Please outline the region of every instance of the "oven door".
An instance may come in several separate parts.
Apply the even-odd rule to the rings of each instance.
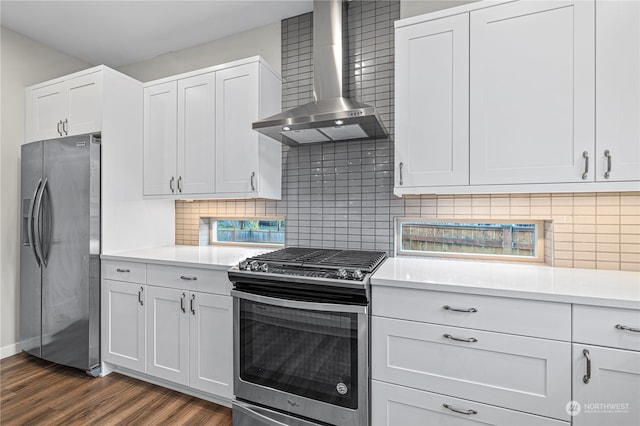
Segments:
[[[368,421],[368,319],[366,306],[292,300],[250,293],[246,291],[233,290],[234,304],[234,389],[237,398],[274,408],[285,412],[336,425],[366,425]]]

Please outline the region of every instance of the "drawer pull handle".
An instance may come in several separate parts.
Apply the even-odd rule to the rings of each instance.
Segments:
[[[142,296],[144,289],[143,287],[140,287],[140,289],[138,293],[138,300],[140,305],[143,306],[144,304],[144,302]]]
[[[182,280],[193,281],[197,280],[197,277],[193,276],[180,276],[180,277]]]
[[[125,269],[117,268],[116,271],[122,273],[129,273],[130,271],[130,269]]]
[[[475,313],[479,311],[475,308],[464,309],[454,308],[448,305],[444,305],[443,308],[444,309],[449,311],[460,312],[471,313]]]
[[[615,327],[616,329],[629,331],[634,332],[640,332],[640,329],[626,326],[619,324],[615,325]]]
[[[584,348],[583,353],[583,354],[586,359],[586,373],[583,377],[583,381],[586,385],[590,382],[591,374],[591,360],[589,354],[589,350],[585,349]]]
[[[448,404],[444,403],[443,406],[444,407],[451,411],[462,414],[467,415],[473,415],[479,413],[475,410],[470,409],[468,410],[461,410],[454,407]]]
[[[182,293],[182,295],[180,299],[180,308],[184,314],[185,312],[186,314],[185,301],[186,294]]]
[[[478,342],[478,340],[474,338],[470,338],[464,339],[455,337],[449,334],[443,334],[443,337],[453,340],[458,341],[472,343]]]

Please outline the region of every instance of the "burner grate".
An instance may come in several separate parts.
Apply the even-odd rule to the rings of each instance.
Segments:
[[[372,272],[386,257],[385,252],[346,250],[320,249],[291,247],[253,257],[248,260],[257,260],[261,262],[270,262],[288,266],[320,267],[337,269],[346,268],[359,269],[364,272]]]

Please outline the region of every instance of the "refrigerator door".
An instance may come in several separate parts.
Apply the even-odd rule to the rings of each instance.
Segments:
[[[35,202],[42,186],[43,142],[34,142],[21,146],[21,230],[20,253],[20,294],[19,325],[20,343],[22,350],[36,356],[41,357],[41,264],[36,252],[34,239],[35,235],[33,225]]]
[[[55,140],[49,140],[44,143],[44,172],[42,202],[36,202],[36,226],[39,230],[44,267],[42,271],[42,358],[61,364],[91,371],[99,362],[99,261],[100,242],[99,238],[100,220],[100,142],[89,135]]]

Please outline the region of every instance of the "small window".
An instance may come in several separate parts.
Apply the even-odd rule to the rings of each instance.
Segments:
[[[207,218],[209,226],[209,244],[261,245],[264,246],[280,246],[284,245],[285,230],[285,221],[281,218]]]
[[[477,258],[501,260],[531,261],[538,262],[544,261],[544,251],[543,234],[544,226],[542,221],[519,221],[515,222],[490,220],[438,220],[398,218],[396,222],[396,251],[398,255],[414,255]]]

